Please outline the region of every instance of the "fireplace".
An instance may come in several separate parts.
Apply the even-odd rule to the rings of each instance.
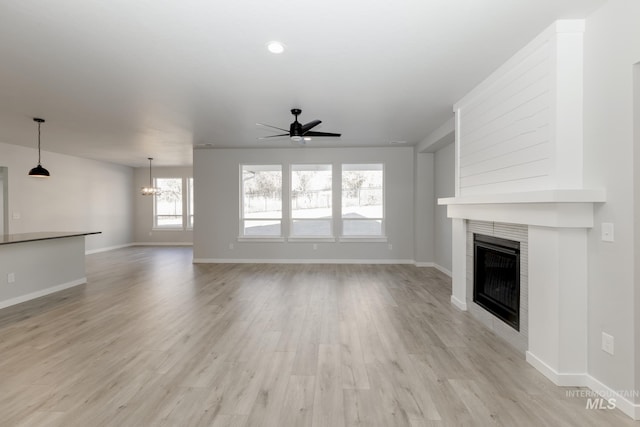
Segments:
[[[474,270],[473,301],[497,317],[516,330],[520,330],[520,242],[479,234],[474,234]]]

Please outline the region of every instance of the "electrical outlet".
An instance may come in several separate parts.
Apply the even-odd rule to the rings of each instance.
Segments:
[[[234,245],[233,243],[229,243],[229,250],[233,250],[234,249]]]
[[[602,332],[602,350],[612,355],[614,354],[614,337],[604,332]]]
[[[393,246],[390,242],[388,245],[388,250],[391,250],[389,251],[393,250]]]
[[[15,283],[15,273],[8,273],[7,278],[7,282],[10,283]]]
[[[20,220],[21,218],[21,213],[19,212],[13,212],[12,215],[12,219],[15,220]]]
[[[153,233],[151,231],[148,233],[150,237],[151,235],[152,237]]]
[[[318,247],[317,244],[314,243],[313,246],[313,250],[317,250]]]
[[[602,223],[601,226],[601,240],[607,242],[613,242],[614,240],[614,227],[613,223]]]

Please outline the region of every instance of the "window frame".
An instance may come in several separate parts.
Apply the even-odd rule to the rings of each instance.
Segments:
[[[386,229],[386,199],[387,195],[386,186],[387,177],[386,170],[386,162],[342,162],[340,166],[340,225],[339,241],[344,242],[387,242]],[[344,192],[343,183],[345,168],[348,165],[380,165],[382,173],[382,217],[370,218],[344,218],[343,194]],[[381,223],[380,234],[364,235],[344,235],[344,224],[345,220],[352,221],[374,221],[379,220]]]
[[[153,177],[153,184],[155,188],[161,188],[158,184],[159,180],[180,180],[180,197],[181,213],[178,215],[162,215],[157,213],[158,207],[157,209],[158,198],[162,194],[157,194],[153,196],[153,219],[152,230],[157,231],[181,231],[185,229],[184,191],[184,177],[167,176]],[[181,221],[180,225],[158,225],[158,218],[162,216],[176,217],[177,216],[181,217]]]
[[[275,242],[280,242],[284,241],[284,225],[285,221],[284,198],[284,175],[285,165],[281,163],[239,163],[239,201],[238,241],[252,241]],[[260,218],[260,220],[271,221],[280,221],[280,235],[249,235],[245,234],[245,221],[250,219],[245,218],[244,207],[245,200],[243,172],[245,166],[275,167],[279,167],[281,175],[280,184],[280,200],[281,204],[280,209],[281,214],[280,218]]]
[[[153,186],[158,188],[158,179],[172,179],[181,180],[181,198],[182,212],[180,216],[182,217],[182,222],[180,226],[164,226],[158,225],[157,202],[157,195],[153,195],[152,212],[152,231],[192,231],[195,217],[190,205],[191,202],[190,187],[194,185],[194,180],[193,176],[176,176],[167,175],[163,176],[158,176],[153,178]]]

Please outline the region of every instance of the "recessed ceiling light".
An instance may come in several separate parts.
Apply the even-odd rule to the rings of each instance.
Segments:
[[[267,44],[267,48],[271,53],[278,54],[282,53],[284,50],[284,45],[280,42],[276,41],[272,41]]]
[[[398,145],[399,144],[407,144],[407,141],[390,141],[390,144]]]

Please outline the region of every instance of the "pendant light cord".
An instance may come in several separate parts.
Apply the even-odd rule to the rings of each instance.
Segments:
[[[152,158],[149,158],[150,167],[149,168],[149,187],[152,188],[154,187],[152,181],[152,168],[151,164],[152,162]]]
[[[41,122],[38,122],[38,165],[41,165]]]

